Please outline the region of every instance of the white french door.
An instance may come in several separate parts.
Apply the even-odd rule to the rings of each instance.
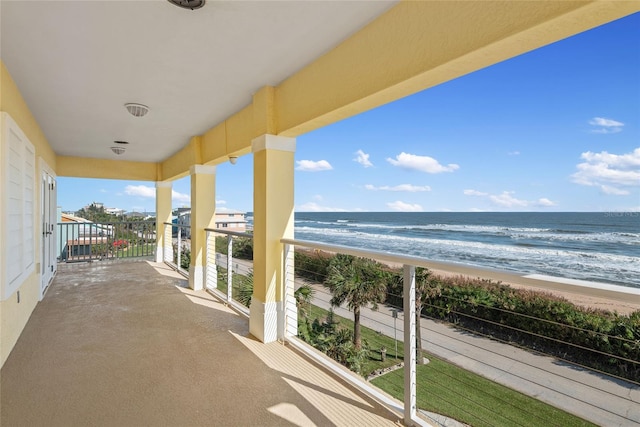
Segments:
[[[41,204],[42,237],[41,244],[42,253],[41,266],[41,287],[40,298],[42,299],[57,270],[57,253],[56,249],[57,217],[56,196],[57,192],[55,175],[44,167],[42,167],[41,188],[42,193]]]

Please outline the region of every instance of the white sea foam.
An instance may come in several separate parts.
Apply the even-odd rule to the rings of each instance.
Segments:
[[[325,241],[330,240],[334,243],[418,256],[434,260],[461,262],[482,267],[489,267],[526,273],[542,273],[592,281],[599,281],[619,283],[630,286],[640,287],[640,258],[632,256],[584,250],[575,250],[490,243],[473,241],[442,239],[428,239],[404,235],[373,233],[369,230],[363,231],[341,228],[332,228],[301,227],[295,229],[302,239]],[[618,242],[614,239],[606,241]]]

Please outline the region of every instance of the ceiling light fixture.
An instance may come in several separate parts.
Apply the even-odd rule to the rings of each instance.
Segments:
[[[229,162],[233,165],[235,165],[237,162],[238,157],[236,156],[229,156]]]
[[[142,117],[146,115],[149,111],[149,109],[146,105],[135,103],[126,103],[125,106],[128,112],[132,115],[136,117]]]
[[[115,147],[111,147],[112,152],[116,154],[116,155],[120,155],[124,153],[125,152],[125,148],[124,147],[120,147],[114,146]]]
[[[117,140],[113,142],[116,144],[126,145],[130,144],[128,143],[130,142]]]
[[[198,9],[203,7],[205,3],[205,0],[167,0],[171,3],[181,8],[183,8],[193,10]]]

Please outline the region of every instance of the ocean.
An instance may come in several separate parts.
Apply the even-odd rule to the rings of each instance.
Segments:
[[[332,212],[310,213],[297,213],[295,215],[295,238],[380,251],[417,256],[431,260],[502,270],[519,274],[539,274],[556,277],[640,288],[640,212],[562,213],[403,213],[377,212],[337,213]]]

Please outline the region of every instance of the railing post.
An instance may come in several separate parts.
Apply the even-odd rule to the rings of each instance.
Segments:
[[[182,269],[181,268],[181,254],[182,250],[181,249],[181,245],[182,227],[178,226],[177,229],[178,230],[177,235],[177,261],[176,265],[178,270]]]
[[[167,225],[163,223],[161,225],[162,229],[162,233],[163,237],[161,241],[162,241],[162,247],[160,248],[161,252],[161,258],[163,262],[167,262],[165,261],[167,260],[165,251],[166,247],[166,242],[167,232],[166,234]],[[157,246],[159,240],[157,235],[156,238],[156,244]],[[159,231],[157,225],[156,227],[156,233],[159,234],[158,231]]]
[[[227,302],[230,302],[232,299],[232,294],[233,272],[233,261],[232,257],[233,237],[232,235],[228,235],[227,250]]]
[[[416,308],[415,301],[416,296],[415,281],[415,266],[406,264],[405,263],[404,268],[403,293],[404,328],[404,423],[410,426],[414,425],[414,421],[416,414],[416,321],[415,312]]]
[[[173,225],[165,223],[164,227],[164,233],[165,233],[163,245],[163,256],[164,261],[169,263],[173,263],[173,244],[172,246],[173,238],[172,231]]]
[[[292,336],[297,336],[298,332],[297,327],[297,308],[295,299],[294,252],[294,245],[283,244],[283,260],[284,264],[283,269],[284,278],[283,283],[284,290],[283,291],[282,309],[278,327],[279,339],[285,340]]]
[[[206,237],[205,270],[205,287],[210,290],[217,289],[217,267],[216,263],[215,242],[215,236],[212,231],[206,230]]]

